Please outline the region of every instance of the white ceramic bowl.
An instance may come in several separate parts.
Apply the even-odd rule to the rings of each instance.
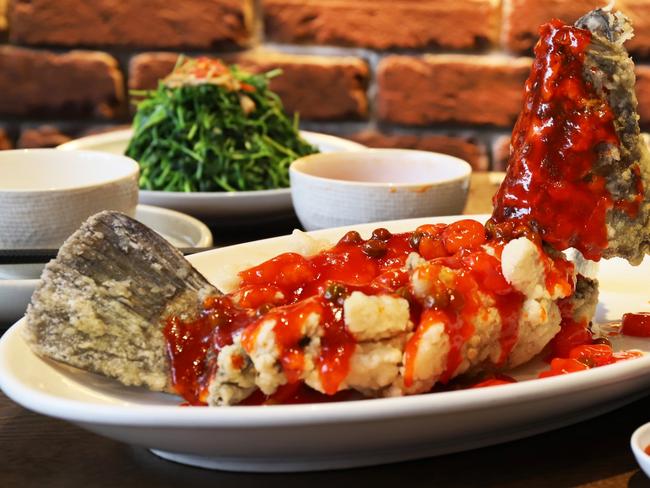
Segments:
[[[631,448],[638,463],[646,475],[650,477],[650,455],[645,453],[645,448],[650,446],[650,423],[647,423],[636,429],[631,438]]]
[[[139,195],[140,203],[173,209],[192,215],[212,224],[228,223],[226,224],[240,223],[246,225],[274,217],[284,217],[292,215],[291,197],[289,188],[267,190],[230,192],[175,192],[142,190]],[[70,150],[94,150],[123,155],[134,132],[129,128],[81,138],[60,145],[57,149]],[[342,151],[357,151],[365,149],[361,144],[335,136],[301,130],[301,136],[311,144],[317,146],[321,152]]]
[[[66,152],[53,149],[0,151],[0,248],[58,248],[68,236],[76,230],[90,215],[106,209],[116,210],[134,216],[138,198],[138,164],[130,158],[92,151],[76,151]]]
[[[398,149],[373,149],[359,152],[338,152],[317,154],[298,159],[290,166],[291,189],[294,208],[302,225],[309,230],[387,220],[458,214],[462,213],[466,202],[472,166],[463,160],[447,155],[432,152]]]

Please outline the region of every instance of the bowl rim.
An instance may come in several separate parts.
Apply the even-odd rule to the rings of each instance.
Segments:
[[[637,427],[630,438],[630,442],[632,450],[639,454],[648,458],[648,462],[650,462],[650,456],[644,450],[646,446],[642,446],[640,440],[643,435],[647,433],[650,429],[650,421]]]
[[[395,148],[371,148],[362,151],[354,152],[348,152],[340,151],[325,153],[318,153],[305,156],[295,160],[291,164],[289,168],[290,175],[297,174],[304,178],[324,182],[334,182],[339,185],[383,188],[387,187],[392,188],[419,188],[464,181],[469,179],[473,170],[471,166],[467,161],[452,155],[437,152],[411,149]],[[340,179],[313,175],[302,170],[296,167],[306,160],[327,157],[345,156],[355,158],[362,158],[370,156],[374,154],[391,154],[402,155],[406,154],[411,155],[417,154],[428,157],[442,157],[449,160],[462,167],[464,171],[459,175],[435,180],[416,182],[417,183],[373,182]]]
[[[139,189],[140,193],[154,197],[165,197],[180,201],[202,200],[206,198],[233,199],[245,198],[250,199],[259,198],[260,196],[269,197],[290,195],[291,187],[287,187],[256,190],[226,191],[198,191],[192,192]],[[88,149],[86,148],[104,144],[114,144],[123,142],[127,145],[133,134],[133,127],[123,127],[96,134],[92,134],[76,138],[56,146],[57,150],[74,151],[88,151],[107,152],[97,149]],[[338,135],[315,131],[300,129],[300,134],[305,138],[317,139],[324,143],[338,146],[338,150],[329,152],[353,152],[364,151],[368,149],[365,145]],[[313,146],[318,143],[309,141]]]
[[[17,149],[4,151],[0,152],[0,167],[3,164],[2,155],[21,154],[33,154],[37,153],[52,154],[59,156],[66,153],[71,155],[77,153],[89,157],[93,162],[95,158],[100,158],[106,160],[120,160],[126,163],[130,166],[123,174],[91,183],[45,188],[3,188],[0,185],[0,194],[53,194],[59,192],[66,192],[74,190],[90,190],[109,185],[133,178],[135,178],[137,188],[137,181],[140,169],[138,163],[133,159],[123,155],[117,155],[99,151],[81,150],[68,151],[65,153],[55,148],[35,148],[33,149]]]

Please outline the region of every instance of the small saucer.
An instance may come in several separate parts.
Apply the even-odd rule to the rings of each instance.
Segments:
[[[24,264],[4,264],[0,265],[0,280],[13,280],[36,279],[40,276],[44,266],[44,263],[26,263]]]
[[[650,446],[650,421],[636,429],[631,438],[631,448],[638,463],[646,475],[646,476],[650,477],[650,454],[646,453],[645,449]]]
[[[175,246],[180,247],[211,247],[213,243],[212,233],[207,226],[197,219],[177,211],[146,205],[137,205],[135,218],[156,231]],[[0,325],[12,323],[23,314],[34,290],[45,264],[37,264],[0,265]]]

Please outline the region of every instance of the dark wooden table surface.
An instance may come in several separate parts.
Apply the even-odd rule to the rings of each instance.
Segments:
[[[143,448],[130,446],[97,436],[65,422],[32,413],[19,406],[0,393],[0,488],[19,487],[137,487],[154,486],[179,488],[194,486],[221,488],[225,486],[252,487],[280,486],[285,488],[368,486],[450,486],[545,487],[586,486],[591,487],[650,486],[650,482],[638,468],[629,447],[629,438],[635,428],[650,419],[650,397],[646,397],[605,415],[568,427],[518,441],[461,453],[416,461],[358,469],[297,474],[242,474],[212,471],[188,467],[161,460]],[[493,175],[482,174],[474,176],[466,213],[484,213],[490,211],[489,199],[495,188]],[[215,240],[233,240],[235,230]],[[255,237],[251,231],[240,234]],[[278,228],[283,233],[288,229]]]

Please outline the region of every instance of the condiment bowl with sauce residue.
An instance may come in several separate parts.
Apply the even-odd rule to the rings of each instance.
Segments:
[[[311,230],[379,221],[421,217],[461,214],[465,206],[471,173],[471,165],[459,158],[432,152],[401,149],[370,149],[356,152],[335,152],[310,155],[294,161],[290,168],[291,189],[293,205],[300,221],[306,230]]]
[[[631,448],[638,463],[646,475],[650,477],[650,421],[636,429],[631,438]]]
[[[61,151],[54,149],[0,151],[0,249],[57,248],[91,215],[106,209],[121,211],[131,216],[135,214],[138,198],[138,180],[139,168],[136,162],[128,157],[89,151]]]

